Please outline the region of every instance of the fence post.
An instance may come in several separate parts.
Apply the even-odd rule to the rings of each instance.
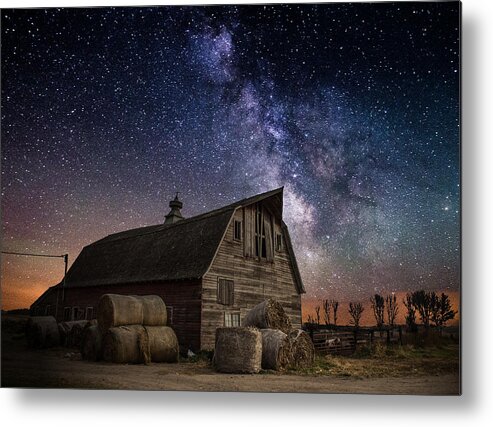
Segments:
[[[398,329],[399,337],[399,344],[402,345],[402,327],[400,324]]]
[[[390,340],[390,329],[387,329],[387,338],[386,336],[387,345],[389,345],[391,341]]]

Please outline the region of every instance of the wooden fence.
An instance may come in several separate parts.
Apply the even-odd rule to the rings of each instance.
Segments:
[[[315,350],[321,354],[334,354],[349,355],[354,353],[357,347],[364,345],[373,345],[378,342],[389,344],[393,343],[402,342],[402,332],[401,328],[381,330],[365,328],[357,331],[351,330],[317,330],[309,331],[310,336],[314,344]]]

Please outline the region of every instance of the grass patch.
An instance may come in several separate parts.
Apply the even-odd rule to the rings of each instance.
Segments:
[[[317,355],[313,366],[307,369],[291,370],[290,372],[295,374],[323,376],[327,375],[345,377],[368,378],[399,377],[433,375],[440,375],[459,372],[459,346],[455,344],[449,344],[444,346],[423,348],[408,345],[404,346],[389,346],[378,344],[371,348],[362,347],[352,356],[325,356]]]

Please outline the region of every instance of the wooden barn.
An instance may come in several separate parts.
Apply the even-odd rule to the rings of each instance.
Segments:
[[[59,320],[91,319],[95,317],[98,300],[104,293],[112,293],[136,295],[155,294],[161,296],[167,305],[169,322],[177,334],[182,350],[212,349],[214,345],[215,329],[221,326],[238,326],[249,309],[267,298],[275,298],[282,304],[294,326],[301,327],[301,294],[305,293],[287,227],[283,220],[283,187],[233,203],[219,209],[186,219],[181,214],[182,202],[176,197],[170,204],[171,209],[162,224],[134,229],[110,235],[83,248],[66,275],[65,282],[49,288],[31,307],[32,314],[41,315],[52,314]]]

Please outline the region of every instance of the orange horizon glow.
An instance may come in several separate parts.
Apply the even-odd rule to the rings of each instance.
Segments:
[[[28,308],[50,287],[60,282],[63,278],[64,266],[62,259],[48,259],[21,257],[17,257],[14,259],[2,256],[1,269],[1,291],[2,301],[1,306],[2,310],[8,310]]]
[[[2,282],[2,310],[7,310],[29,308],[36,299],[40,296],[50,287],[60,282],[63,277],[63,263],[58,260],[44,260],[24,258],[16,259],[14,263],[11,259],[2,258],[1,272]],[[347,325],[349,321],[348,306],[350,300],[335,297],[334,295],[327,294],[326,298],[318,298],[307,296],[302,296],[302,316],[303,322],[307,322],[309,314],[315,317],[315,307],[322,304],[323,299],[329,299],[334,298],[339,300],[338,319],[338,325]],[[361,326],[375,326],[375,322],[369,298],[359,300],[364,304],[364,310],[361,321]],[[402,302],[406,292],[396,292],[399,309],[396,322],[400,324],[405,324],[405,308]],[[459,311],[460,295],[458,291],[444,290],[434,290],[438,293],[444,292],[449,295],[453,310]],[[455,319],[449,322],[449,326],[458,325],[460,316],[458,312]],[[321,323],[324,324],[322,310],[321,306]],[[58,280],[53,279],[58,276]]]

